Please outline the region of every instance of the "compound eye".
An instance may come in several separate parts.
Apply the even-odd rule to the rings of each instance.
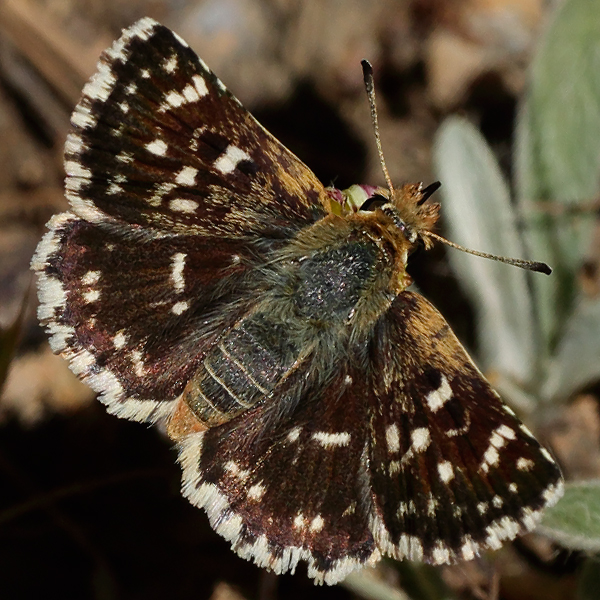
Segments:
[[[375,194],[369,198],[361,205],[360,210],[363,211],[373,211],[378,208],[379,208],[388,202],[386,198],[378,194]]]

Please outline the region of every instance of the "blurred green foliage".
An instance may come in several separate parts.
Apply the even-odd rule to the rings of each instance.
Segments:
[[[450,250],[449,257],[479,317],[478,339],[482,365],[498,374],[498,389],[512,403],[523,410],[546,412],[578,391],[600,380],[600,298],[586,296],[578,284],[578,273],[590,251],[593,229],[597,225],[598,211],[570,209],[595,203],[600,193],[600,16],[597,3],[584,0],[567,0],[558,7],[539,44],[531,66],[529,86],[519,110],[516,128],[514,160],[514,197],[489,146],[477,129],[464,118],[449,117],[439,130],[434,149],[434,165],[443,184],[443,212],[451,240],[468,247],[507,256],[547,261],[554,269],[552,276],[524,272],[495,262],[478,259]],[[564,498],[546,514],[542,529],[565,548],[600,553],[600,482],[570,483]]]

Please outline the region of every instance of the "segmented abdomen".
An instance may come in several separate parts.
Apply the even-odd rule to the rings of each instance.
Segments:
[[[281,326],[268,321],[261,312],[246,318],[225,336],[206,356],[194,378],[186,388],[184,399],[197,416],[210,427],[227,421],[255,404],[273,391],[276,385],[293,365],[300,351],[289,341],[289,333]]]

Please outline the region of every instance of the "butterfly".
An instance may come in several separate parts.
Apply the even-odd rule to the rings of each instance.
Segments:
[[[343,191],[322,186],[313,173],[255,120],[178,35],[147,17],[130,26],[102,57],[73,114],[65,149],[66,193],[71,209],[53,217],[31,263],[38,277],[39,318],[49,333],[52,350],[69,360],[72,371],[98,393],[110,413],[139,422],[164,423],[179,448],[183,476],[182,491],[192,504],[204,508],[213,527],[241,556],[278,573],[292,571],[304,560],[314,582],[332,584],[384,555],[439,565],[472,558],[534,528],[544,507],[554,504],[563,492],[558,465],[486,381],[439,312],[421,295],[410,290],[406,265],[410,252],[420,243],[430,246],[440,207],[429,200],[436,187],[410,184],[397,189],[358,185]]]

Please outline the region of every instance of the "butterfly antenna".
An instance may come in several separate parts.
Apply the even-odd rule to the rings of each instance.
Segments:
[[[552,270],[546,263],[506,257],[478,251],[466,248],[460,245],[450,241],[439,235],[430,231],[422,230],[420,234],[436,240],[446,245],[464,252],[470,254],[504,263],[518,267],[523,269],[550,275]]]
[[[371,116],[374,129],[377,148],[380,162],[390,194],[391,199],[394,189],[385,161],[382,148],[378,124],[378,118],[376,106],[373,72],[372,66],[365,58],[360,62],[363,70],[363,77],[371,111]],[[493,260],[511,265],[527,270],[544,273],[549,275],[552,271],[550,267],[545,263],[505,257],[477,251],[466,248],[448,240],[439,235],[427,230],[422,230],[421,234],[451,247],[476,256]],[[426,194],[421,203],[441,186],[438,181],[424,190]]]
[[[378,124],[378,118],[376,106],[373,71],[372,66],[365,58],[361,62],[363,73],[363,78],[370,106],[372,123],[373,124],[377,148],[380,162],[390,194],[391,199],[394,189],[385,161],[382,148]]]

